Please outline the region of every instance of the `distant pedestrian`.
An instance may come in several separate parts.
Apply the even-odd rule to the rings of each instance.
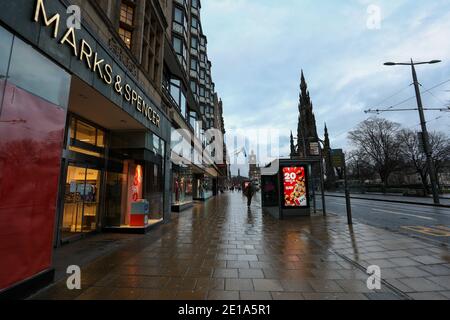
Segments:
[[[244,193],[247,198],[247,203],[248,207],[250,207],[252,202],[252,199],[255,193],[255,188],[252,183],[249,183],[247,187],[245,188]]]

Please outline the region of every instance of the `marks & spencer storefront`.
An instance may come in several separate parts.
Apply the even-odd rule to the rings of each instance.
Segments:
[[[0,255],[2,261],[0,271],[0,293],[9,292],[31,281],[45,281],[53,278],[52,263],[53,248],[94,231],[144,232],[152,225],[163,221],[170,209],[170,162],[167,153],[170,136],[170,124],[165,114],[136,79],[86,25],[79,29],[65,28],[66,1],[18,0],[14,1],[0,1]]]

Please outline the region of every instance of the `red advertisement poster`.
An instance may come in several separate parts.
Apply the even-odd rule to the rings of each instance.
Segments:
[[[283,178],[285,206],[288,207],[308,207],[305,174],[305,167],[284,167],[283,170]]]

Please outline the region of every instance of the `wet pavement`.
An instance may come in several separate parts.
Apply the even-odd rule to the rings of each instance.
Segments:
[[[82,290],[68,290],[64,279],[35,295],[32,299],[63,299],[202,300],[265,300],[280,299],[309,300],[426,299],[450,299],[450,253],[446,247],[440,247],[381,229],[357,223],[351,229],[346,225],[345,218],[332,215],[328,217],[295,218],[279,221],[262,213],[259,198],[255,199],[253,206],[248,211],[244,197],[238,193],[229,193],[217,197],[173,217],[172,221],[95,260],[82,266]],[[378,265],[382,269],[382,290],[369,290],[366,283],[369,276],[364,272],[369,265]]]

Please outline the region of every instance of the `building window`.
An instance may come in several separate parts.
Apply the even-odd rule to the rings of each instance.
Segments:
[[[176,53],[180,62],[185,70],[187,69],[187,51],[186,46],[183,40],[180,38],[176,36],[173,36],[173,46]]]
[[[197,118],[197,113],[194,111],[190,111],[189,114],[189,122],[193,129],[194,128],[195,130],[196,126]]]
[[[132,7],[132,6],[122,2],[121,6],[120,17],[120,21],[130,26],[133,26],[134,16],[134,7]]]
[[[199,4],[198,0],[192,0],[192,7],[198,9],[199,8]]]
[[[120,16],[120,20],[119,35],[122,39],[127,47],[131,49],[132,41],[132,34],[134,26],[134,13],[135,9],[134,5],[127,1],[122,1],[121,5]]]
[[[198,86],[196,82],[192,81],[190,82],[191,88],[191,90],[193,94],[197,94],[198,90],[198,88],[197,90]]]
[[[192,26],[194,29],[198,29],[199,25],[199,22],[197,18],[193,17],[192,18]]]
[[[193,58],[191,58],[191,70],[198,71],[199,68],[197,59]]]
[[[174,10],[174,21],[182,25],[183,25],[184,19],[184,14],[181,8],[175,7]]]
[[[197,50],[198,50],[198,39],[196,37],[192,37],[191,40],[191,48]]]
[[[162,53],[163,49],[163,30],[156,13],[152,4],[152,0],[146,0],[145,3],[142,45],[142,65],[155,86],[159,86],[161,82],[161,76],[163,63],[162,61],[163,57]]]
[[[69,135],[71,139],[70,144],[72,144],[76,141],[101,148],[105,148],[105,133],[104,131],[93,126],[85,122],[74,117],[72,117],[70,122]]]
[[[170,93],[172,97],[175,101],[184,118],[186,117],[186,96],[182,87],[181,81],[177,79],[171,79],[170,82]]]
[[[183,9],[180,8],[176,6],[174,8],[174,15],[173,19],[175,23],[183,27],[185,32],[188,28],[188,23],[184,12]]]
[[[119,28],[119,34],[126,46],[131,49],[132,35],[131,31],[129,31],[123,28]]]

